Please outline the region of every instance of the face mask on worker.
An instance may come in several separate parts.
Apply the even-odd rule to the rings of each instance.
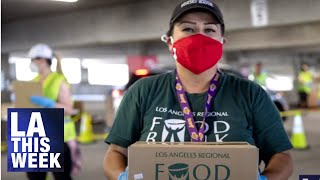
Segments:
[[[216,40],[201,34],[198,34],[190,36],[177,40],[179,41],[173,42],[173,37],[170,37],[171,41],[173,45],[172,52],[173,56],[181,65],[195,74],[199,74],[215,66],[222,56],[223,46],[223,37],[220,42]]]
[[[31,72],[38,73],[39,71],[39,67],[34,63],[30,63],[29,69],[30,67]]]

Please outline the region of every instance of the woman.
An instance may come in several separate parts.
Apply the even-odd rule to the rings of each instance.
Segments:
[[[265,179],[287,179],[292,173],[292,161],[289,152],[292,146],[284,130],[278,111],[264,90],[255,83],[222,73],[218,70],[217,63],[222,55],[222,48],[224,41],[224,23],[222,15],[219,9],[212,1],[185,1],[178,5],[174,11],[170,23],[170,28],[166,36],[162,38],[166,42],[176,61],[176,71],[174,72],[143,79],[135,83],[127,92],[120,106],[112,129],[106,140],[110,145],[104,160],[104,171],[109,180],[120,179],[127,179],[127,147],[137,141],[192,141],[196,142],[201,141],[221,142],[226,141],[246,141],[260,148],[260,159],[266,163],[266,167],[258,178]],[[176,122],[185,120],[187,128],[184,133],[178,132],[168,125],[172,121]],[[188,128],[196,125],[197,128]]]
[[[41,107],[48,108],[64,108],[65,115],[64,130],[64,160],[59,160],[64,168],[64,172],[55,172],[53,173],[56,180],[71,180],[71,172],[78,171],[79,167],[79,161],[71,161],[79,158],[75,158],[79,152],[74,152],[77,151],[75,137],[76,139],[74,123],[70,120],[68,120],[68,115],[72,114],[73,110],[73,103],[71,95],[70,87],[64,76],[60,73],[54,72],[51,71],[50,67],[52,63],[53,53],[51,49],[48,45],[44,44],[37,44],[30,49],[29,56],[32,61],[30,65],[30,69],[34,72],[38,72],[38,76],[32,81],[40,82],[42,84],[44,96],[33,96],[30,98],[31,102]],[[46,172],[28,172],[27,175],[30,180],[46,180]]]

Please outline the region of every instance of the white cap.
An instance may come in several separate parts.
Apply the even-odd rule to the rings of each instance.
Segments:
[[[29,57],[32,59],[38,58],[51,59],[53,58],[53,52],[52,50],[48,45],[44,44],[38,44],[34,45],[30,50],[29,53]]]

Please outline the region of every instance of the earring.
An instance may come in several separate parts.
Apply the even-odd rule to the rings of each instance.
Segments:
[[[166,44],[167,42],[167,38],[169,38],[165,35],[162,35],[161,37],[161,41],[165,42]]]

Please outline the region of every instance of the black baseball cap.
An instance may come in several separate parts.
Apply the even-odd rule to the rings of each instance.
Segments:
[[[218,23],[224,26],[224,23],[223,16],[219,8],[213,1],[209,0],[186,0],[177,5],[173,12],[173,13],[170,20],[170,25],[171,25],[183,14],[188,11],[193,10],[199,9],[201,10],[205,10],[213,15],[217,19]]]

